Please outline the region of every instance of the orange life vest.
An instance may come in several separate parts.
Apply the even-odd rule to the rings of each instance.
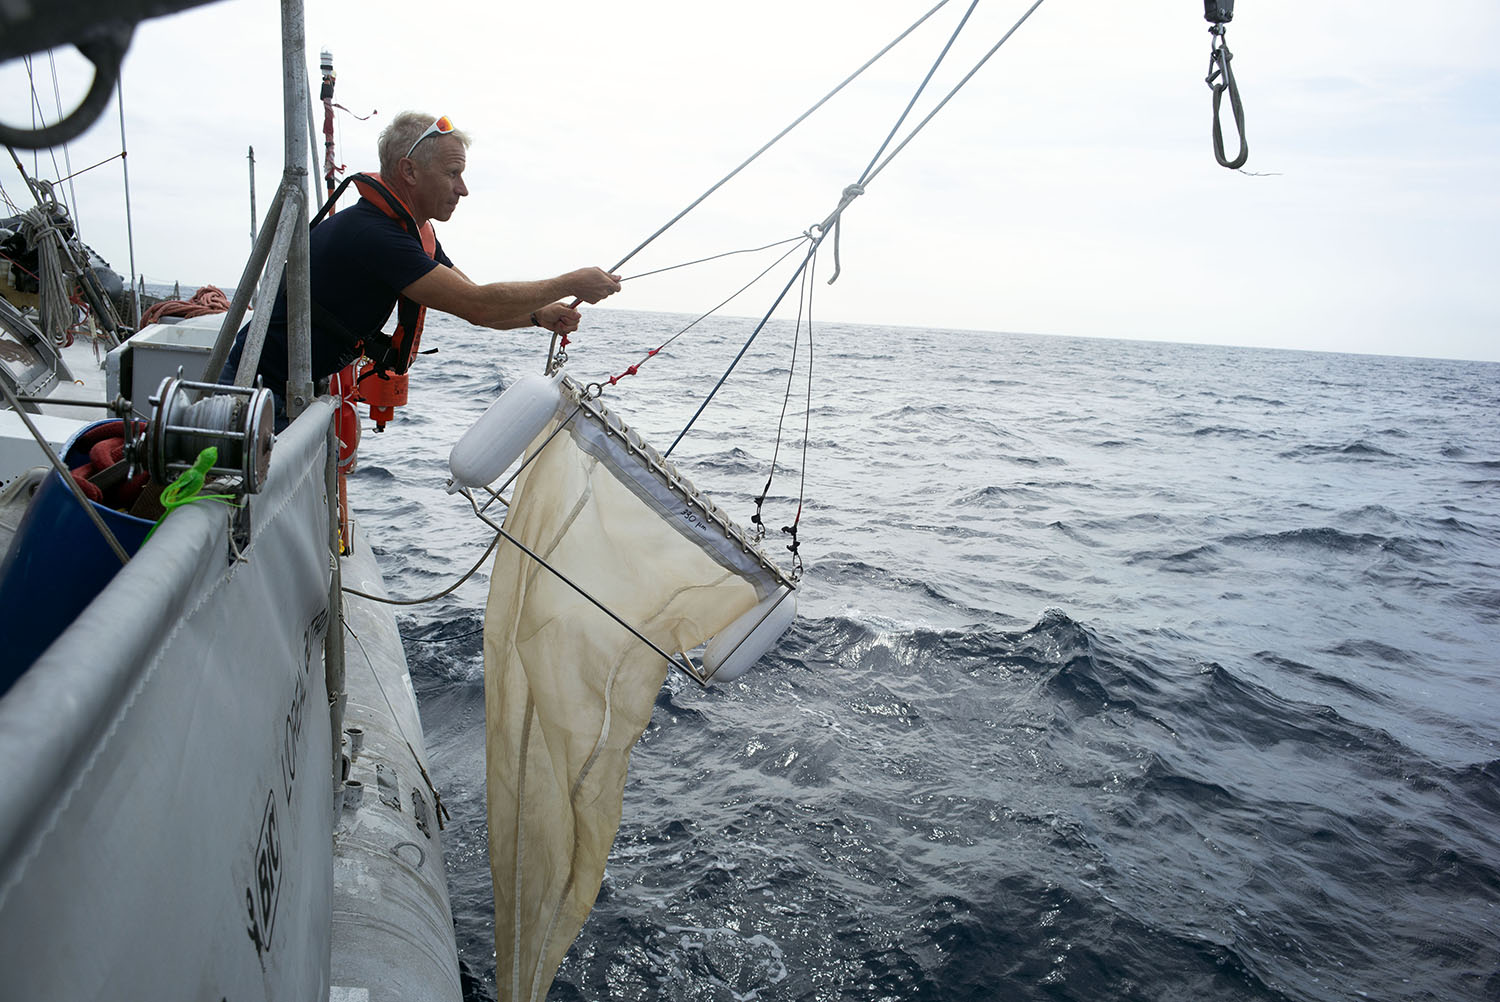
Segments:
[[[362,342],[364,355],[372,361],[371,372],[383,376],[387,373],[405,375],[418,351],[425,318],[425,307],[403,295],[398,298],[396,331],[390,336],[381,331],[365,332],[349,332],[332,314],[313,303],[314,320],[317,325],[345,340]],[[418,239],[425,253],[432,258],[436,252],[436,236],[429,220],[418,225],[410,209],[385,183],[377,173],[356,173],[345,179],[333,193],[309,225],[314,228],[329,212],[349,183],[355,184],[362,198],[399,223],[405,231]]]

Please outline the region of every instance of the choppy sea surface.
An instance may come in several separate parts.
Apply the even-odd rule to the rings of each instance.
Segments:
[[[1500,364],[817,323],[812,332],[812,402],[803,464],[808,332],[802,329],[767,517],[769,553],[786,561],[782,534],[802,494],[800,621],[742,681],[706,690],[674,673],[632,758],[623,819],[596,908],[553,985],[554,1000],[1500,1000]],[[450,445],[509,381],[542,367],[545,344],[535,331],[493,333],[434,316],[406,410],[381,436],[365,430],[352,505],[396,595],[416,598],[444,589],[479,558],[491,535],[443,485]],[[484,803],[482,615],[488,584],[484,568],[448,597],[399,614],[438,783],[454,816],[443,838],[468,998],[496,997]],[[795,327],[773,322],[671,457],[744,525],[767,476],[789,382]],[[678,435],[754,325],[718,318],[698,326],[608,393],[606,401],[663,450]],[[678,331],[689,317],[593,309],[568,370],[585,382],[611,376]]]

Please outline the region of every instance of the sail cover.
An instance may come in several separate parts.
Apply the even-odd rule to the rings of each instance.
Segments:
[[[669,665],[665,658],[512,543],[502,542],[497,550],[485,623],[488,820],[496,915],[497,984],[504,999],[541,1000],[594,903],[620,818],[629,752],[644,731]],[[582,400],[577,384],[564,380],[564,406],[526,452],[540,451],[519,476],[505,522],[506,531],[668,653],[691,651],[779,587],[781,576],[716,507],[598,401]]]

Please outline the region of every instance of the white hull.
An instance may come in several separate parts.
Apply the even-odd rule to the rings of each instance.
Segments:
[[[6,999],[314,999],[344,999],[459,999],[461,995],[434,794],[416,764],[424,754],[420,721],[391,607],[355,598],[344,605],[348,653],[344,727],[363,731],[363,748],[347,767],[336,753],[322,652],[327,631],[345,629],[330,613],[329,510],[324,485],[329,405],[319,402],[276,439],[266,486],[250,499],[252,532],[243,563],[230,559],[228,507],[205,501],[178,510],[0,700],[0,959]],[[368,547],[342,560],[346,584],[375,594],[384,590]],[[358,803],[345,793],[363,787]]]

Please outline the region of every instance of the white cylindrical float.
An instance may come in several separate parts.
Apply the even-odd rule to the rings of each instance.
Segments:
[[[482,487],[491,483],[516,461],[556,413],[562,402],[561,383],[563,376],[560,370],[554,377],[536,374],[524,376],[505,389],[484,413],[456,443],[450,453],[450,470],[455,481],[467,487]]]
[[[702,658],[704,676],[712,681],[733,681],[741,676],[762,657],[791,626],[796,617],[796,593],[783,585],[707,642]]]

